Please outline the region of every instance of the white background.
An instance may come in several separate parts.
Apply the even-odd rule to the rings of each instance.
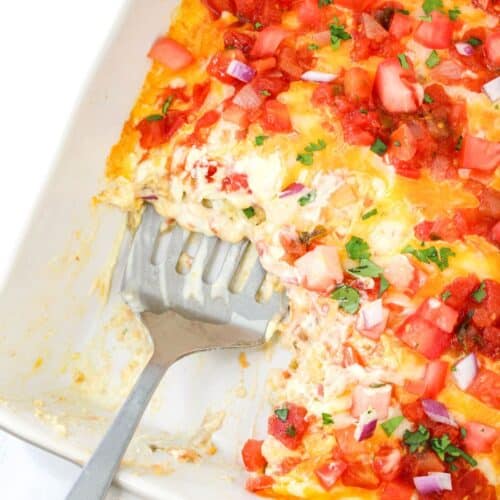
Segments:
[[[1,0],[0,5],[0,173],[0,287],[23,230],[47,175],[68,123],[73,108],[124,0],[19,0],[11,1]],[[2,500],[61,500],[79,471],[77,467],[34,448],[0,431],[0,487]],[[115,492],[109,497],[124,499],[133,497]]]

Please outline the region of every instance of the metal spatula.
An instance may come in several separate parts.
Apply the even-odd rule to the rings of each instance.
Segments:
[[[286,307],[283,295],[271,292],[265,301],[258,301],[258,295],[266,275],[257,259],[252,263],[250,243],[246,241],[231,245],[216,238],[188,232],[178,226],[159,238],[159,233],[163,220],[150,206],[145,209],[142,220],[133,240],[121,289],[122,297],[139,316],[151,334],[155,351],[106,434],[67,496],[67,500],[95,500],[104,498],[137,426],[156,388],[169,366],[182,357],[200,351],[223,348],[246,348],[259,346],[265,342],[265,333],[270,320],[281,314]],[[172,310],[189,320],[200,322],[201,327],[195,327],[180,335],[174,330],[165,328],[166,317]]]

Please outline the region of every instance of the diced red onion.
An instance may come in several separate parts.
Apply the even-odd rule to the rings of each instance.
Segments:
[[[307,71],[301,75],[301,79],[305,81],[317,82],[322,83],[328,83],[332,81],[337,78],[337,75],[330,73],[311,70]]]
[[[457,51],[460,55],[467,56],[472,56],[474,53],[474,49],[469,43],[463,42],[459,42],[454,44]]]
[[[451,373],[457,385],[460,389],[465,391],[471,384],[476,377],[478,368],[477,361],[475,354],[471,353],[460,360],[455,364],[453,369]]]
[[[297,194],[302,191],[305,187],[302,183],[293,183],[291,184],[280,193],[279,198],[284,198],[292,195]]]
[[[422,399],[422,406],[425,413],[431,420],[456,427],[458,427],[456,423],[449,413],[446,407],[441,403],[435,400],[429,399]]]
[[[257,72],[251,67],[240,61],[233,59],[228,66],[227,70],[227,74],[243,82],[247,83],[251,81]]]
[[[153,194],[149,195],[141,196],[141,199],[147,201],[151,201],[158,200],[158,196]]]
[[[437,493],[441,492],[445,490],[452,491],[452,486],[451,475],[448,473],[436,472],[432,472],[425,476],[417,476],[413,478],[414,484],[416,488],[420,494],[427,495],[433,493]]]
[[[379,324],[384,321],[384,311],[381,298],[363,305],[360,311],[360,323],[361,329],[371,329]]]
[[[484,92],[492,102],[494,102],[500,99],[500,76],[499,76],[494,79],[484,84],[482,88]]]
[[[263,97],[259,95],[251,85],[247,84],[240,89],[233,99],[233,103],[238,105],[245,109],[255,109],[259,107],[262,103]]]
[[[358,423],[355,428],[354,437],[357,441],[361,441],[368,438],[372,436],[376,428],[377,422],[377,414],[375,410],[371,409],[364,412],[360,417]]]

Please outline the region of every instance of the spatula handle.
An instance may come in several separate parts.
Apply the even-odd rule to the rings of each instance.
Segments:
[[[151,360],[139,377],[130,394],[117,415],[112,424],[92,456],[81,472],[76,482],[67,496],[65,500],[97,500],[104,499],[131,439],[152,396],[163,376],[168,366],[160,366]]]

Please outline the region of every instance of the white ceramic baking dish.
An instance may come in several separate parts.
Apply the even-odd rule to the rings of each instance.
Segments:
[[[166,29],[176,0],[130,0],[126,5],[72,120],[59,156],[39,200],[0,297],[0,426],[24,439],[73,461],[85,461],[102,435],[150,352],[147,338],[123,307],[117,293],[118,283],[127,241],[124,215],[108,207],[92,207],[90,198],[102,188],[105,160],[137,95],[149,65],[145,55],[152,39]],[[203,353],[180,361],[170,370],[159,388],[131,445],[118,480],[124,486],[146,497],[169,499],[242,499],[252,497],[243,490],[244,474],[240,461],[240,449],[245,439],[252,435],[263,435],[268,408],[264,396],[264,385],[271,365],[286,366],[286,356],[273,345],[262,351],[248,354],[249,367],[243,368],[236,352]],[[200,453],[201,458],[193,463],[179,462],[172,455],[191,457],[183,451],[186,446]],[[107,302],[107,287],[115,259],[118,260]],[[174,317],[171,326],[182,332],[182,324]]]

